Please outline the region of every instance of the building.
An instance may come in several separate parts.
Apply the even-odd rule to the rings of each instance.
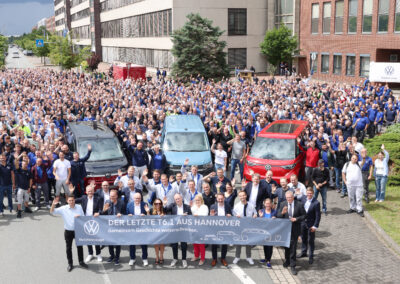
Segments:
[[[39,28],[43,26],[46,26],[46,18],[43,18],[37,22],[36,27],[37,28]]]
[[[314,79],[355,83],[359,82],[369,76],[370,62],[399,62],[400,58],[400,0],[341,0],[333,1],[311,0],[303,0],[301,4],[301,15],[299,39],[300,40],[299,73],[306,76],[312,71]]]
[[[46,30],[52,33],[56,32],[55,31],[55,16],[53,16],[46,19]]]
[[[74,43],[81,46],[91,46],[91,50],[101,56],[104,62],[111,63],[117,61],[128,62],[150,67],[170,68],[173,62],[171,32],[183,26],[186,21],[186,15],[190,13],[197,13],[213,21],[213,24],[218,26],[225,32],[221,38],[227,42],[227,60],[230,67],[239,66],[243,68],[253,66],[256,70],[261,72],[266,70],[266,59],[260,53],[260,44],[264,38],[266,30],[278,26],[282,22],[297,33],[299,29],[300,0],[155,0],[54,0],[56,31],[59,35],[65,35],[69,30]]]

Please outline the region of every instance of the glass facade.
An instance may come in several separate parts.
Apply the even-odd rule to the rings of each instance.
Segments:
[[[241,69],[247,67],[247,49],[245,48],[229,48],[228,51],[228,64],[230,69],[234,69],[237,67]]]
[[[294,22],[294,18],[293,13],[294,15],[294,10],[293,3],[294,5],[294,0],[276,0],[275,3],[275,27],[279,27],[281,23],[282,23],[291,30],[293,31]]]

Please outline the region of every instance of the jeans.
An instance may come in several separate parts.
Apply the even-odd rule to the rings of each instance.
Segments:
[[[49,205],[49,201],[48,186],[47,181],[46,183],[40,184],[36,184],[36,191],[35,189],[36,197],[36,206],[40,208],[40,203],[41,195],[42,191],[44,195],[44,200],[46,205]]]
[[[132,260],[136,259],[136,247],[135,245],[131,245],[129,246],[130,252],[130,259],[132,259]],[[142,260],[146,260],[148,256],[147,247],[147,245],[141,245],[142,251]]]
[[[240,159],[232,159],[231,162],[231,174],[230,178],[233,179],[234,177],[236,166],[239,165],[240,174],[241,180],[243,179],[244,165],[243,163],[240,163]]]
[[[270,262],[271,260],[271,259],[273,252],[273,246],[265,246],[263,247],[265,260],[266,262]]]
[[[335,177],[336,189],[340,189],[342,188],[341,184],[342,172],[342,168],[335,168],[337,167],[334,168],[335,172]]]
[[[323,210],[325,213],[327,210],[327,201],[326,203],[327,195],[327,185],[323,185],[318,191],[314,185],[314,198],[318,199],[319,192],[320,193],[321,193],[322,198]]]
[[[121,246],[109,246],[110,259],[111,258],[117,260],[119,260],[121,250]],[[114,247],[115,249],[115,254],[114,251]]]
[[[7,195],[8,203],[8,207],[10,211],[13,209],[12,200],[12,185],[8,185],[10,186],[0,186],[0,212],[3,212],[4,208],[3,207],[3,203],[4,195]]]
[[[385,198],[385,194],[387,181],[388,177],[387,176],[377,175],[375,179],[376,187],[376,199],[378,200],[382,200],[382,202]]]

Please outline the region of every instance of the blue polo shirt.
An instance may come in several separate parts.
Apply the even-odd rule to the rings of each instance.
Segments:
[[[356,130],[360,131],[365,129],[366,125],[369,124],[369,121],[368,117],[362,117],[364,118],[360,118],[360,119],[355,128],[356,128]]]
[[[4,167],[1,163],[0,165],[0,186],[11,186],[12,184],[12,174],[11,174],[14,170],[13,165],[11,164],[6,164]]]
[[[368,119],[371,121],[375,121],[376,116],[378,112],[378,110],[377,109],[369,108],[367,112],[368,115]]]
[[[369,171],[371,166],[373,166],[373,162],[371,157],[367,156],[364,164],[361,168],[363,172],[365,171]],[[359,163],[361,167],[362,162],[362,158],[360,154],[359,157]]]

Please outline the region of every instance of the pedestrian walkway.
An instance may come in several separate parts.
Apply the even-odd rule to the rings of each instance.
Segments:
[[[308,258],[303,258],[298,260],[298,273],[297,278],[303,283],[399,283],[397,270],[400,265],[400,258],[387,248],[368,227],[365,219],[356,214],[345,214],[349,207],[348,198],[341,199],[339,194],[334,191],[329,191],[327,199],[328,201],[328,216],[322,215],[320,226],[316,234],[316,248],[313,266],[308,264]]]

